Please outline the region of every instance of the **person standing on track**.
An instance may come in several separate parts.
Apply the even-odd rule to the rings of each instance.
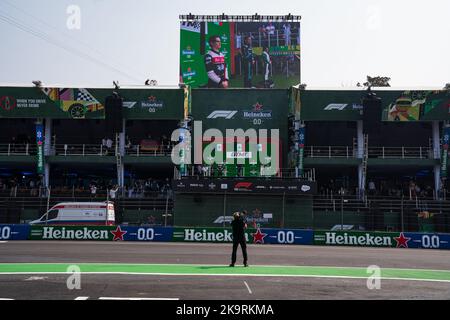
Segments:
[[[248,262],[247,264],[248,259],[246,247],[245,229],[247,228],[244,218],[244,213],[235,212],[233,215],[233,220],[231,224],[233,231],[233,246],[232,257],[230,267],[234,267],[236,260],[236,252],[239,245],[240,245],[242,250],[244,267],[248,267]]]

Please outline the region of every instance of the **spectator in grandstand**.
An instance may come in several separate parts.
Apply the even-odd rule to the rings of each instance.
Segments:
[[[236,254],[237,248],[240,244],[242,250],[244,267],[248,267],[248,259],[246,247],[245,229],[247,228],[245,221],[245,217],[243,213],[237,212],[233,212],[233,220],[231,223],[233,235],[233,247],[230,267],[234,267],[236,260]]]
[[[375,184],[373,180],[370,180],[369,185],[368,183],[369,195],[375,196],[373,195],[376,195],[376,188]]]
[[[90,192],[91,198],[96,198],[97,189],[96,185],[92,183],[90,186]]]
[[[119,188],[118,185],[114,185],[109,191],[109,198],[114,201],[116,199],[116,195]]]
[[[243,66],[244,80],[244,87],[247,88],[252,88],[253,66],[254,60],[252,44],[252,40],[250,36],[246,36],[244,39],[244,43],[242,51]]]
[[[206,72],[207,72],[208,79],[207,88],[228,88],[228,70],[227,68],[224,54],[220,52],[221,44],[221,39],[218,35],[214,35],[209,38],[209,43],[211,50],[206,54],[204,59]]]

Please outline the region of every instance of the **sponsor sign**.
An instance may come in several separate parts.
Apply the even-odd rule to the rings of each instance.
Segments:
[[[144,241],[165,242],[171,242],[173,235],[173,227],[142,227],[126,226],[122,226],[122,229],[127,232],[124,236],[123,241]]]
[[[123,237],[127,232],[120,227],[122,226],[31,226],[31,230],[29,240],[82,240],[99,241],[124,240]]]
[[[0,225],[0,240],[4,241],[7,240],[27,240],[30,232],[30,225],[24,225],[26,224],[21,225],[17,224],[2,224],[4,225]]]
[[[254,229],[246,229],[246,242],[250,244],[300,244],[309,245],[313,243],[313,232],[309,230],[279,229],[262,229],[260,228]],[[174,228],[173,235],[173,241],[198,242],[231,242],[233,241],[231,228]]]
[[[407,233],[401,232],[355,232],[333,231],[314,231],[314,245],[331,245],[354,246],[388,247],[405,248],[435,248],[446,249],[450,248],[449,243],[450,239],[450,235],[432,234]]]
[[[236,179],[204,179],[198,180],[194,178],[188,178],[180,180],[173,180],[173,190],[176,192],[222,192],[226,190],[227,192],[248,193],[280,193],[310,195],[315,194],[317,189],[316,182],[293,180],[275,180],[253,179],[238,180]]]
[[[173,241],[178,242],[219,242],[228,243],[233,241],[231,228],[178,228],[176,226],[173,230]],[[253,233],[255,229],[247,229],[245,234],[247,243],[248,242],[253,239],[251,233]]]
[[[273,244],[288,244],[309,245],[313,245],[313,230],[280,229],[268,229],[265,228],[261,229],[256,229],[261,231],[256,233],[253,236],[254,243]]]
[[[44,128],[42,124],[36,124],[36,133],[37,153],[37,174],[43,174],[44,170],[44,154],[43,150],[44,138]]]
[[[407,242],[408,248],[414,248],[435,249],[450,249],[450,234],[416,233],[405,233],[404,236],[411,239]]]

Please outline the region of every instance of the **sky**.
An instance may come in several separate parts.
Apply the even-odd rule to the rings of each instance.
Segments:
[[[112,86],[112,80],[119,81],[121,86],[134,85],[143,85],[146,79],[156,79],[159,86],[177,86],[179,81],[179,14],[218,15],[224,13],[230,15],[285,15],[289,13],[302,16],[301,25],[301,82],[310,87],[354,87],[357,82],[364,82],[367,76],[389,76],[393,87],[441,87],[450,82],[450,0],[393,0],[383,1],[367,0],[269,1],[255,0],[199,1],[175,0],[164,1],[136,0],[0,0],[0,37],[2,45],[0,52],[0,85],[14,84],[31,85],[32,80],[40,80],[46,85],[77,86],[83,87]]]

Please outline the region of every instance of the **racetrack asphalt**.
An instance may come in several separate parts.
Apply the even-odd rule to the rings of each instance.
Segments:
[[[23,299],[75,299],[82,296],[91,299],[123,298],[172,299],[276,299],[450,299],[450,251],[440,250],[380,248],[268,245],[248,245],[250,268],[245,268],[238,264],[235,268],[228,267],[231,251],[231,244],[200,243],[112,242],[41,241],[9,241],[0,243],[0,298]],[[80,290],[67,288],[67,282],[72,273],[65,274],[68,265],[77,265],[81,269]],[[372,265],[379,266],[381,271],[380,289],[369,289],[367,285],[370,274],[365,268]],[[238,251],[238,263],[241,257]]]

